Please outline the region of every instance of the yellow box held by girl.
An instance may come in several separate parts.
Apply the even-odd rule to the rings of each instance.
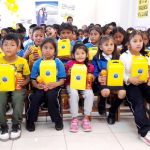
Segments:
[[[85,90],[86,88],[86,83],[87,69],[86,65],[82,64],[74,64],[71,70],[71,75],[70,84],[70,88],[80,90]]]
[[[107,86],[123,86],[123,81],[124,71],[124,67],[123,63],[119,60],[109,60],[107,66],[108,75],[107,78]]]
[[[90,47],[89,49],[88,47],[89,58],[88,56],[89,60],[90,60],[94,59],[93,58],[96,54],[98,50],[98,47]]]
[[[139,79],[145,82],[147,82],[148,78],[148,61],[146,57],[142,56],[132,56],[132,60],[131,73],[131,77],[139,77]]]
[[[40,67],[40,75],[42,78],[45,84],[46,83],[47,84],[51,82],[56,82],[56,72],[57,74],[56,64],[54,60],[43,60],[42,62],[41,60]]]

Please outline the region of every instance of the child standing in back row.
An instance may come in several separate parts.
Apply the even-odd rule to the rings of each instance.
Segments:
[[[72,53],[72,60],[68,61],[66,65],[67,79],[66,83],[67,85],[67,90],[69,94],[70,98],[69,100],[71,115],[72,115],[72,119],[70,129],[71,132],[77,132],[78,130],[79,121],[78,118],[78,112],[79,108],[78,107],[79,95],[78,91],[79,92],[83,95],[84,95],[84,115],[85,115],[82,121],[82,124],[83,130],[88,132],[91,131],[90,118],[92,110],[93,103],[94,97],[94,95],[92,89],[88,89],[80,91],[75,89],[71,89],[70,86],[70,78],[71,68],[72,68],[74,64],[84,64],[87,66],[88,74],[93,74],[94,70],[94,69],[93,65],[89,64],[88,63],[88,50],[85,45],[81,43],[77,43],[73,48]]]

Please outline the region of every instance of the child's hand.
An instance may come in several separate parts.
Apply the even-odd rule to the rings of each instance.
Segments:
[[[33,58],[32,58],[34,61],[40,58],[39,54],[37,53],[33,53]]]
[[[57,82],[52,82],[54,83],[50,83],[46,86],[48,86],[48,89],[53,89],[57,87],[58,86]]]
[[[38,83],[37,86],[38,89],[44,89],[45,84],[43,83]]]
[[[147,85],[150,86],[150,81],[149,82],[148,80]]]
[[[106,84],[107,76],[99,76],[98,79],[98,81],[102,84]]]
[[[24,57],[26,58],[30,57],[28,56],[32,54],[32,50],[31,45],[25,53]]]
[[[134,85],[138,85],[144,83],[144,81],[140,80],[139,77],[132,77],[128,79],[129,83],[133,84]]]

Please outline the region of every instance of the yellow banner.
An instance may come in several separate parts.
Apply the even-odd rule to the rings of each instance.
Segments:
[[[149,0],[138,0],[138,18],[143,18],[148,16],[148,10]]]

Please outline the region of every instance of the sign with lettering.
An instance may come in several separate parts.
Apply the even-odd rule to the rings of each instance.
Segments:
[[[149,0],[138,0],[138,18],[141,18],[148,17],[148,10]]]

